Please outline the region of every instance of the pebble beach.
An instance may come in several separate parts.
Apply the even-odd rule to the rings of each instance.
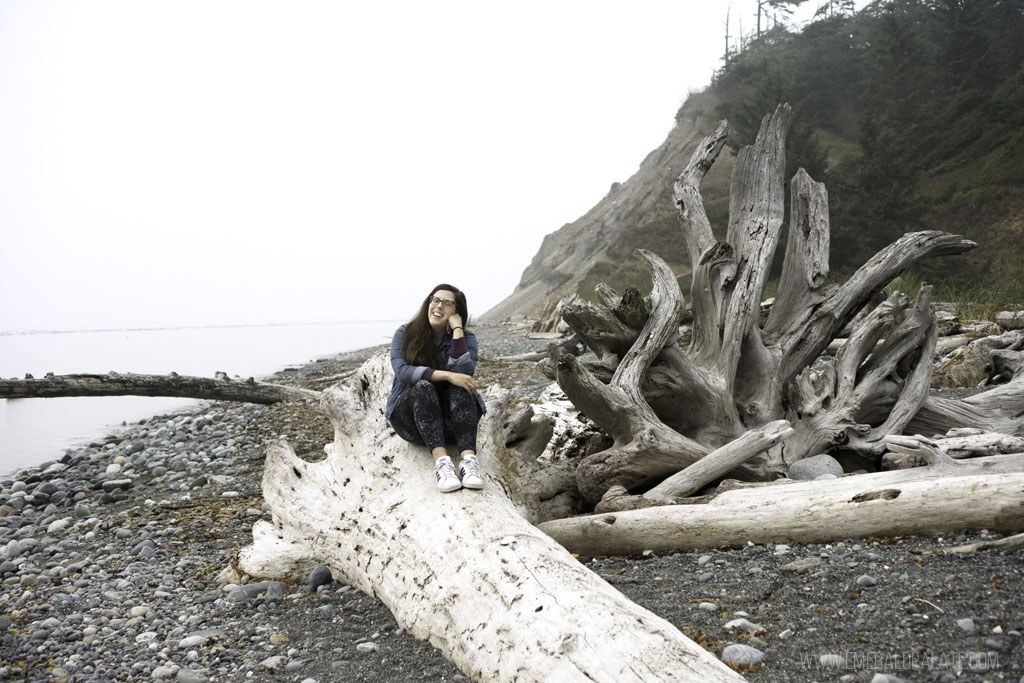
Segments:
[[[217,579],[238,549],[250,543],[253,522],[270,516],[260,490],[264,446],[270,439],[287,438],[300,457],[319,461],[334,432],[312,402],[266,406],[210,402],[187,413],[158,416],[125,426],[102,440],[55,455],[54,460],[0,478],[0,680],[25,681],[373,681],[467,681],[436,649],[405,634],[380,602],[318,572],[295,583],[261,582],[237,586]],[[948,547],[999,537],[983,530],[947,537],[844,539],[828,544],[779,544],[636,557],[580,558],[583,563],[629,597],[664,618],[753,681],[1024,681],[1024,551],[984,550],[969,554],[947,554]],[[527,339],[522,329],[479,325],[481,383],[500,382],[524,401],[537,397],[548,381],[530,364],[490,360],[542,348],[546,343]],[[283,370],[269,380],[320,389],[357,366],[374,350],[366,349]]]

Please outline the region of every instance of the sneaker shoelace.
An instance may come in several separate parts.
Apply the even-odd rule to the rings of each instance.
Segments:
[[[461,465],[465,475],[479,477],[479,464],[477,458],[469,458],[462,461]]]
[[[438,461],[436,468],[436,473],[438,478],[455,477],[455,471],[453,463],[449,460]]]

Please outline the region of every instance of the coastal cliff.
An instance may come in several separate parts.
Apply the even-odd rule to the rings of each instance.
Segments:
[[[685,276],[689,271],[687,256],[679,233],[678,216],[672,200],[672,182],[685,165],[698,142],[719,123],[714,114],[716,103],[714,96],[705,92],[692,95],[676,115],[676,123],[662,144],[647,155],[634,175],[622,183],[614,183],[606,196],[579,219],[546,236],[513,293],[482,316],[485,321],[497,322],[517,314],[538,316],[546,303],[578,291],[584,297],[600,280],[618,287],[644,282],[644,268],[629,256],[636,247],[654,250],[666,260],[678,276]],[[714,206],[726,201],[733,157],[727,151],[706,178],[704,189],[714,222]]]

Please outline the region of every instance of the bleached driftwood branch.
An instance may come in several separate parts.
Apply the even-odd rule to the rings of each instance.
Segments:
[[[214,378],[176,375],[159,375],[111,372],[107,374],[46,375],[42,378],[0,379],[0,398],[40,398],[126,395],[176,397],[268,404],[284,401],[298,401],[319,399],[320,392],[301,388],[256,381],[252,378],[244,379],[232,379],[223,373]]]

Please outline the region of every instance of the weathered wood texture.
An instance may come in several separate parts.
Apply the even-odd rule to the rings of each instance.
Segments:
[[[352,379],[325,392],[322,406],[335,425],[335,439],[322,462],[304,462],[283,442],[269,448],[263,482],[264,496],[271,507],[273,520],[255,525],[254,544],[240,552],[235,566],[249,575],[273,578],[304,578],[311,565],[327,564],[336,577],[382,600],[406,631],[433,644],[465,674],[479,681],[742,681],[740,677],[661,618],[630,602],[530,523],[520,512],[525,493],[514,481],[526,464],[496,453],[504,449],[505,418],[501,394],[488,393],[489,413],[483,418],[481,451],[487,484],[485,490],[438,493],[427,448],[409,445],[391,432],[382,415],[391,372],[385,355],[376,355]]]
[[[727,491],[702,504],[667,506],[543,522],[539,527],[572,552],[586,556],[638,554],[648,549],[659,552],[682,551],[757,543],[819,542],[858,537],[949,533],[969,529],[985,529],[1008,532],[1024,530],[1024,458],[1013,456],[990,456],[1006,459],[1016,472],[967,476],[940,471],[927,474],[905,470],[856,475],[830,480],[781,484]]]
[[[641,310],[603,285],[597,289],[604,304],[567,304],[562,311],[567,322],[602,360],[591,366],[563,358],[557,359],[557,381],[574,403],[615,440],[610,450],[589,457],[577,470],[577,483],[586,500],[595,501],[618,485],[637,495],[747,432],[784,419],[794,431],[731,471],[735,478],[768,480],[784,474],[791,463],[837,446],[876,460],[884,450],[883,436],[903,431],[925,403],[938,326],[930,307],[930,286],[922,287],[911,314],[903,315],[910,301],[901,293],[878,305],[876,295],[888,282],[922,258],[965,252],[976,245],[957,236],[934,231],[907,234],[882,250],[842,285],[824,288],[828,275],[828,192],[801,170],[793,179],[788,243],[778,296],[766,318],[760,304],[783,222],[785,142],[793,114],[787,104],[763,118],[756,140],[738,154],[730,191],[730,217],[724,242],[714,237],[700,196],[700,184],[720,152],[729,131],[726,121],[699,146],[675,183],[674,196],[693,271],[692,295],[693,333],[688,349],[680,349],[673,327],[656,337],[650,332],[675,320],[683,298],[669,268],[653,254],[642,254],[653,274],[646,316],[626,313]],[[809,368],[848,327],[854,331],[829,368]]]
[[[595,508],[596,512],[608,512],[671,504],[694,493],[704,486],[725,476],[759,453],[774,447],[794,433],[788,422],[781,420],[766,425],[762,428],[748,432],[741,437],[710,453],[691,465],[671,476],[641,495],[630,496],[624,487],[617,485],[610,488]]]
[[[319,400],[320,392],[300,388],[255,381],[251,379],[232,379],[221,373],[214,378],[175,375],[158,375],[112,372],[107,374],[46,375],[42,378],[0,379],[0,398],[42,398],[128,395],[178,397],[268,404],[285,401]]]

